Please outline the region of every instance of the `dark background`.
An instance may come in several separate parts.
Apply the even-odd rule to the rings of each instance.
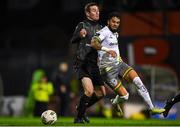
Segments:
[[[26,95],[31,81],[31,75],[34,69],[41,68],[46,69],[50,78],[53,71],[61,61],[67,61],[72,66],[72,56],[74,51],[69,41],[78,22],[83,20],[84,16],[84,5],[93,0],[15,0],[0,0],[0,17],[1,21],[0,26],[0,73],[3,81],[4,93],[5,96],[12,95]],[[101,24],[105,24],[107,13],[114,10],[119,11],[122,17],[121,26],[121,34],[120,43],[122,57],[127,61],[127,45],[141,39],[162,39],[168,41],[169,52],[166,58],[160,63],[167,65],[174,70],[179,79],[180,76],[180,60],[178,55],[180,52],[180,24],[179,26],[180,18],[180,0],[110,0],[95,0],[100,4],[101,12]],[[137,30],[141,27],[134,27],[140,25],[133,21],[137,20],[148,25],[148,30],[142,28],[142,32]],[[135,19],[133,20],[125,20],[128,16]],[[174,15],[170,16],[171,11]],[[150,63],[141,63],[144,64],[152,64]]]

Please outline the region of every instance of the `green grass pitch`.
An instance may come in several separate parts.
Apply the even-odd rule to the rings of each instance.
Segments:
[[[54,125],[51,126],[144,126],[142,127],[149,126],[180,126],[180,120],[172,120],[158,119],[140,120],[131,120],[116,118],[112,119],[100,118],[94,118],[94,117],[90,119],[91,121],[91,123],[81,124],[73,124],[73,118],[71,117],[60,117]],[[0,117],[0,126],[46,126],[41,123],[41,119],[39,118],[28,118],[22,117],[22,118],[4,117]]]

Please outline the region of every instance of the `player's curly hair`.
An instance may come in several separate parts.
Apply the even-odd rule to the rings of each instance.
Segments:
[[[118,17],[116,18],[120,19],[120,13],[116,11],[109,13],[107,20],[109,20],[113,17]]]
[[[91,3],[86,4],[84,8],[85,13],[86,12],[90,12],[90,7],[93,6],[97,6],[99,9],[99,5],[98,4],[94,2],[89,2]]]

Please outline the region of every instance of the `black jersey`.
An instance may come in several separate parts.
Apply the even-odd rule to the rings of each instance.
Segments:
[[[89,46],[92,38],[95,34],[98,31],[103,27],[97,22],[96,22],[89,20],[84,20],[84,21],[79,23],[77,26],[72,38],[71,39],[71,43],[73,43],[77,44],[77,48],[75,56],[75,58],[77,61],[86,62],[84,61],[92,63],[97,64],[97,51],[91,47]],[[81,29],[84,29],[82,28],[86,29],[87,33],[86,37],[82,38],[79,35]]]

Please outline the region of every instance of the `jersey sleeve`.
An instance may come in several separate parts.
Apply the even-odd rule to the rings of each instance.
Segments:
[[[97,32],[95,36],[92,38],[99,40],[97,41],[101,42],[106,38],[107,34],[107,32],[103,29],[101,29],[101,30]]]
[[[79,42],[81,38],[80,37],[79,33],[80,31],[83,27],[84,22],[80,22],[76,27],[72,37],[70,41],[72,42],[70,43],[75,43]]]

